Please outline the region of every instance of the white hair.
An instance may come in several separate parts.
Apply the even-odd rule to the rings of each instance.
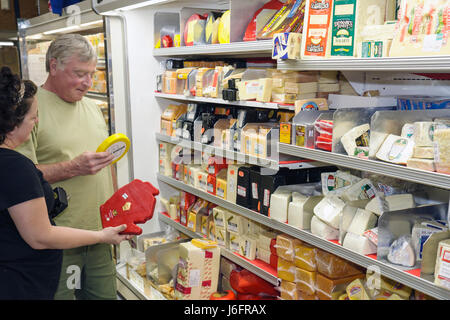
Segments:
[[[82,36],[78,34],[65,34],[53,40],[48,49],[46,55],[46,71],[50,73],[50,62],[52,59],[56,59],[59,67],[63,68],[69,58],[76,56],[83,62],[88,62],[93,60],[97,58],[96,52],[92,45],[87,39]]]

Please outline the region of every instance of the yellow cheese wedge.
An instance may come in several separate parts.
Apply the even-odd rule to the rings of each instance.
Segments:
[[[120,160],[128,152],[130,145],[130,141],[127,136],[121,133],[117,133],[110,136],[101,143],[95,152],[104,152],[106,151],[114,155],[114,160],[113,158],[112,164]]]

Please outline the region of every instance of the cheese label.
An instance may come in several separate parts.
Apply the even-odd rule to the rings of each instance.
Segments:
[[[329,36],[328,31],[331,18],[332,6],[333,0],[310,0],[308,3],[308,7],[309,13],[307,17],[307,26],[306,37],[306,41],[303,47],[303,56],[320,57],[326,57],[327,41]]]
[[[354,47],[356,15],[357,0],[335,0],[334,5],[334,11],[331,35],[332,39],[331,44],[331,49],[330,56],[354,56]]]
[[[238,195],[244,197],[246,197],[246,188],[238,185],[237,190]]]
[[[408,143],[408,140],[403,138],[399,139],[398,139],[393,143],[388,155],[389,160],[394,160],[400,158],[402,152],[406,147]]]

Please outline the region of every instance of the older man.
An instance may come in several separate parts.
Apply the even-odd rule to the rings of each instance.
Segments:
[[[55,186],[63,187],[70,197],[68,208],[55,219],[55,224],[90,230],[97,230],[102,228],[98,207],[114,193],[111,172],[107,166],[112,162],[113,156],[107,152],[95,153],[98,146],[108,135],[108,130],[99,107],[91,100],[84,97],[92,84],[92,76],[96,69],[97,57],[92,45],[81,35],[70,34],[58,37],[51,43],[46,56],[46,68],[49,74],[43,86],[39,88],[37,94],[39,122],[33,130],[30,140],[17,149],[31,159],[43,173],[45,179]],[[110,245],[99,244],[64,251],[60,280],[55,299],[117,299],[115,274]]]

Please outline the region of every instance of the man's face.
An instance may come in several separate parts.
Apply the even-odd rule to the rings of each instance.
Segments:
[[[66,64],[62,66],[58,66],[56,59],[52,59],[50,66],[50,75],[54,78],[53,86],[54,84],[58,96],[65,101],[71,103],[76,102],[82,99],[92,85],[92,77],[96,70],[96,59],[86,62],[81,62],[77,55],[75,55],[67,60]]]

